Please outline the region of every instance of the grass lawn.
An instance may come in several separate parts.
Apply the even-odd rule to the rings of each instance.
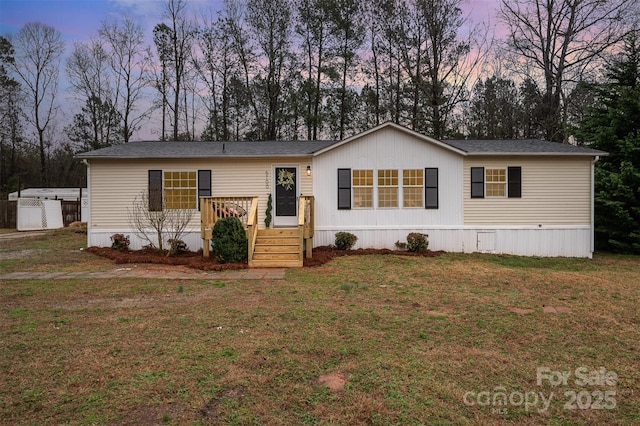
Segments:
[[[275,281],[63,280],[0,280],[0,424],[297,424],[439,424],[640,424],[640,258],[628,256],[597,255],[593,260],[447,254],[439,257],[363,256],[341,257],[319,268],[289,269],[284,280]],[[108,270],[118,266],[80,250],[86,236],[62,230],[45,236],[0,244],[0,270]],[[10,252],[21,252],[24,257],[9,257]]]

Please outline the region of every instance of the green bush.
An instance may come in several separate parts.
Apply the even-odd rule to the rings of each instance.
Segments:
[[[248,242],[245,231],[240,220],[237,217],[231,216],[229,217],[220,219],[216,222],[212,231],[212,250],[217,260],[222,263],[231,262],[240,262],[246,259],[248,255]]]
[[[428,247],[428,235],[420,233],[411,233],[407,235],[407,249],[412,252],[420,252],[426,250]]]
[[[115,249],[119,251],[128,251],[130,242],[129,237],[124,235],[125,234],[114,234],[110,237],[112,242],[111,248]]]
[[[351,249],[357,240],[357,236],[351,233],[347,232],[339,232],[335,234],[335,248],[342,250],[347,250]]]

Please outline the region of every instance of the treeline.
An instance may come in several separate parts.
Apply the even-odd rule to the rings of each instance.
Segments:
[[[228,0],[221,11],[194,10],[186,0],[166,0],[161,21],[152,28],[144,28],[131,17],[104,20],[91,40],[65,45],[58,30],[42,23],[28,23],[16,33],[0,38],[0,187],[3,192],[15,190],[19,176],[24,185],[82,186],[85,169],[73,159],[74,153],[127,142],[142,129],[157,140],[236,140],[341,139],[389,120],[437,138],[539,138],[565,142],[576,134],[580,143],[593,141],[578,130],[591,108],[602,102],[593,83],[606,79],[606,66],[634,32],[638,6],[634,0],[605,0],[598,2],[535,0],[503,0],[497,19],[506,30],[507,38],[493,40],[488,27],[470,22],[461,9],[461,0]],[[57,86],[62,77],[70,84],[70,93],[60,93]]]

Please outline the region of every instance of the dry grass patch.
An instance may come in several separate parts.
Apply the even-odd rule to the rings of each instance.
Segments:
[[[118,280],[12,281],[0,283],[0,421],[5,424],[423,424],[629,424],[640,422],[640,364],[639,269],[636,257],[598,256],[593,260],[545,259],[471,255],[445,255],[433,258],[371,255],[365,258],[343,257],[319,268],[289,269],[285,280],[269,282],[251,281],[183,281],[126,279]],[[465,395],[488,392],[493,396],[502,389],[508,394],[534,392],[554,396],[547,410],[538,406],[465,404]],[[571,392],[615,392],[615,409],[564,409]],[[613,370],[620,377],[615,385],[576,385],[573,374],[577,367]],[[567,385],[536,384],[537,367],[573,373]],[[545,314],[542,306],[567,306],[569,313]],[[341,390],[331,391],[330,376],[340,382]],[[526,314],[511,312],[513,308],[533,311]]]

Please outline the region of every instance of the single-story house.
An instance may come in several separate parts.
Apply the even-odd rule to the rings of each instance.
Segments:
[[[332,244],[338,231],[351,232],[358,237],[356,248],[393,248],[411,232],[428,234],[429,249],[456,252],[477,252],[543,256],[591,257],[593,252],[593,165],[605,152],[572,145],[536,140],[437,140],[392,123],[386,123],[341,141],[189,142],[133,142],[79,154],[88,167],[89,206],[88,245],[110,246],[110,236],[116,233],[131,234],[133,249],[142,246],[128,222],[127,210],[141,191],[157,191],[161,187],[169,209],[173,205],[187,206],[197,211],[186,231],[185,241],[192,250],[203,247],[204,214],[199,212],[199,196],[225,198],[252,197],[256,204],[254,226],[262,236],[301,225],[304,206],[299,200],[310,196],[314,199],[312,233],[308,248]],[[271,230],[266,230],[264,221],[269,194],[273,201]]]

